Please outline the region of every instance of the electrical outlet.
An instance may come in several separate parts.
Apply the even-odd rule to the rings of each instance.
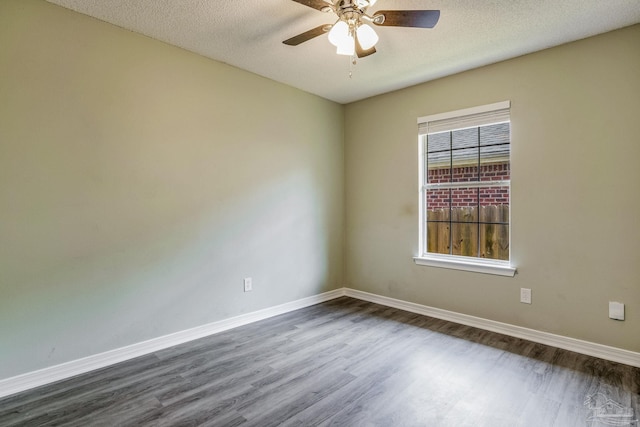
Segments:
[[[244,278],[244,292],[248,292],[252,291],[252,278]]]
[[[531,289],[527,288],[521,288],[520,291],[520,302],[522,303],[531,304]]]

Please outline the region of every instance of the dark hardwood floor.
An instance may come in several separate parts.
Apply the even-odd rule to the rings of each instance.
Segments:
[[[535,426],[635,426],[640,409],[640,369],[461,325],[344,297],[151,354],[146,356],[0,400],[0,426],[330,426]]]

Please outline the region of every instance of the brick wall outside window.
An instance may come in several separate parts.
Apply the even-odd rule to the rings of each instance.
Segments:
[[[508,187],[495,187],[493,188],[479,188],[434,189],[427,191],[427,206],[429,210],[436,209],[444,209],[460,207],[498,205],[509,204]],[[461,167],[434,169],[428,170],[428,183],[463,182],[468,181],[473,184],[479,171],[477,166],[465,166]],[[498,164],[488,164],[480,166],[480,181],[510,180],[510,163],[500,163]],[[448,204],[451,196],[451,205]]]

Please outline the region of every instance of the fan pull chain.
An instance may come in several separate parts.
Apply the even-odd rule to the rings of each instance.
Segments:
[[[353,73],[353,69],[355,66],[357,62],[355,55],[350,57],[349,73],[349,77],[351,80]]]

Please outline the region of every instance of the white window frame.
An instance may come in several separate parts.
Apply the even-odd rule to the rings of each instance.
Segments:
[[[426,187],[425,178],[425,146],[423,134],[418,134],[419,186],[419,255],[414,257],[414,262],[419,265],[444,268],[514,277],[516,269],[511,260],[511,241],[509,243],[509,261],[488,259],[477,257],[469,257],[456,255],[427,253],[426,248],[426,207],[424,196]],[[428,127],[430,123],[443,120],[456,119],[464,120],[467,116],[489,115],[500,110],[510,109],[510,100],[491,104],[443,113],[421,117],[417,120],[419,128],[425,125]],[[510,180],[491,183],[510,186]],[[511,218],[509,218],[509,239],[511,240]],[[466,127],[474,127],[479,125],[473,121]],[[483,183],[474,183],[474,187],[483,186]],[[461,186],[469,186],[469,182],[464,182]],[[509,189],[510,201],[511,206],[511,194]],[[508,213],[511,215],[511,208]]]

